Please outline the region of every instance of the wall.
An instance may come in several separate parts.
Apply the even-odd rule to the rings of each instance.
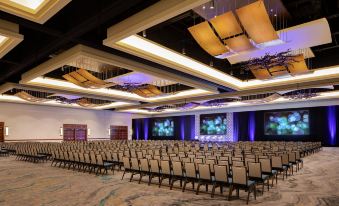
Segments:
[[[233,123],[239,125],[239,132],[238,136],[240,141],[308,141],[321,141],[323,146],[339,146],[339,106],[327,106],[325,107],[317,107],[301,108],[278,110],[257,111],[251,112],[245,112],[235,113],[238,117],[238,121]],[[280,111],[292,111],[295,110],[309,110],[309,114],[310,134],[308,135],[266,135],[264,131],[264,116],[265,112]],[[253,128],[250,127],[252,121]],[[252,132],[253,139],[250,138]],[[251,116],[253,117],[251,120]]]
[[[196,124],[195,132],[199,136],[200,126],[199,114],[220,113],[227,113],[228,119],[228,130],[227,137],[228,141],[279,141],[283,140],[288,141],[321,141],[324,146],[339,146],[339,106],[334,106],[339,104],[337,99],[333,100],[306,102],[301,102],[285,104],[255,105],[251,106],[227,108],[213,109],[201,111],[190,111],[178,113],[174,115],[195,115],[195,126]],[[264,113],[267,111],[276,111],[284,109],[282,110],[306,109],[310,110],[310,135],[298,136],[269,136],[264,134]],[[172,115],[174,114],[161,114],[157,115],[153,115],[152,117],[163,117]]]
[[[148,118],[134,119],[132,120],[132,124],[133,132],[132,139],[141,140],[162,140],[166,139],[175,140],[193,140],[195,135],[195,116],[193,115],[187,115],[183,116],[168,116],[171,117],[174,123],[174,129],[173,136],[165,136],[161,137],[157,136],[153,136],[152,127],[154,125],[154,121],[159,118]]]
[[[187,140],[194,139],[196,135],[197,136],[200,136],[200,114],[204,114],[223,113],[218,111],[214,110],[209,112],[203,111],[205,112],[200,112],[177,113],[176,112],[177,116],[174,116],[170,114],[165,115],[165,114],[158,117],[148,118],[147,119],[133,120],[134,124],[133,126],[134,134],[133,139],[138,139],[136,134],[138,133],[139,134],[141,139],[144,139],[144,130],[145,120],[147,120],[148,125],[147,127],[148,131],[149,139],[160,139],[151,136],[152,130],[153,119],[164,117],[173,117],[175,126],[175,132],[176,136],[174,137],[166,138],[169,139],[176,139],[180,140],[183,139]],[[234,141],[233,136],[233,113],[229,112],[225,114],[227,114],[227,134],[225,135],[221,135],[224,141]],[[181,126],[181,118],[179,117],[185,117],[189,119],[190,116],[194,116],[194,122],[190,125],[185,124],[185,127],[189,126],[190,127],[194,127],[194,134],[189,134],[189,132],[192,128],[183,128],[188,131],[183,132],[186,134],[185,138],[180,137]],[[140,128],[138,132],[137,133],[136,128]],[[137,126],[137,122],[139,122],[139,126]],[[188,137],[187,135],[188,133],[189,135]],[[162,139],[164,138],[163,136]]]
[[[87,124],[87,127],[91,129],[91,134],[88,138],[88,140],[94,139],[105,138],[109,139],[108,132],[109,125],[119,125],[128,126],[128,138],[131,139],[132,135],[132,118],[142,118],[146,115],[141,115],[125,113],[121,113],[105,110],[95,110],[79,109],[56,107],[10,103],[0,103],[0,121],[5,122],[5,126],[9,126],[9,136],[5,136],[5,141],[22,140],[28,140],[32,141],[35,140],[51,140],[58,141],[62,140],[62,136],[60,136],[60,128],[64,124]]]

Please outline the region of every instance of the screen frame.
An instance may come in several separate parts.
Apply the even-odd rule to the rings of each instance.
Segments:
[[[227,130],[228,121],[227,123],[228,114],[226,113],[209,113],[207,114],[200,114],[199,117],[199,134],[202,136],[207,136],[212,135],[219,136],[217,135],[223,136],[228,134],[228,128]],[[225,134],[202,134],[201,131],[202,122],[203,118],[214,117],[218,116],[220,115],[224,115],[226,120],[226,129]]]
[[[298,137],[307,136],[311,135],[311,113],[309,109],[295,109],[293,110],[281,110],[269,111],[265,111],[263,114],[263,132],[264,136],[270,136],[289,137],[294,136]],[[307,111],[308,113],[308,134],[274,134],[267,134],[266,131],[266,114],[271,113],[279,113],[290,112],[294,112],[296,111]]]

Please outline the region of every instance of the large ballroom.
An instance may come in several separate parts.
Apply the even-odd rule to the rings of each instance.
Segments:
[[[0,0],[0,206],[94,206],[193,206],[197,205],[316,206],[339,206],[339,0],[94,0]]]

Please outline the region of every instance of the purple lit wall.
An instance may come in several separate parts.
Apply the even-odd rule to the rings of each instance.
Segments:
[[[147,140],[148,140],[149,126],[149,119],[147,118],[143,120],[145,121],[143,122],[144,124],[144,139]]]
[[[248,125],[248,133],[249,139],[250,141],[254,141],[255,139],[255,112],[251,111],[253,112],[249,112]]]
[[[139,135],[140,126],[140,122],[137,122],[135,125],[135,130],[134,128],[136,140],[139,140],[139,137],[140,133]]]
[[[190,125],[191,123],[190,132],[190,139],[193,140],[194,140],[196,134],[195,133],[195,126],[196,128],[195,121],[195,117],[196,116],[192,115],[190,117]]]
[[[182,116],[180,118],[180,139],[183,141],[185,138],[185,118],[186,117]]]
[[[238,113],[233,113],[233,141],[236,142],[238,141],[239,135],[239,117]]]
[[[336,107],[334,106],[328,106],[327,109],[327,119],[328,123],[329,137],[329,143],[332,147],[333,146],[336,144],[336,130],[337,124]]]

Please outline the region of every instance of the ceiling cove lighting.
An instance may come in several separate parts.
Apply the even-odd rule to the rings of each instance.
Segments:
[[[217,81],[223,83],[223,85],[230,87],[234,89],[246,89],[252,87],[269,86],[276,83],[293,83],[297,81],[310,79],[314,78],[319,79],[326,77],[326,76],[339,75],[339,68],[338,66],[321,69],[314,70],[310,73],[296,76],[290,76],[283,78],[267,80],[258,80],[258,79],[247,81],[242,81],[236,78],[215,69],[209,66],[199,62],[193,59],[182,54],[167,48],[149,40],[136,35],[132,35],[116,43],[120,46],[126,49],[131,49],[147,57],[144,58],[152,57],[150,58],[156,62],[169,65],[169,64],[178,66],[183,67],[188,70],[183,72],[194,72],[200,76],[212,78]]]
[[[4,36],[0,35],[0,45],[2,45],[8,38]]]
[[[156,57],[170,62],[172,64],[183,66],[188,69],[192,70],[192,71],[200,73],[201,76],[208,76],[214,78],[214,79],[223,81],[226,84],[232,84],[234,85],[241,84],[242,81],[217,70],[181,54],[146,39],[136,35],[132,35],[116,43],[119,45],[128,47],[133,48]]]
[[[212,94],[212,92],[200,89],[193,89],[180,92],[177,93],[173,95],[155,97],[147,98],[140,97],[139,95],[127,92],[112,89],[108,89],[104,88],[98,89],[83,88],[72,83],[60,80],[54,80],[56,79],[38,77],[30,81],[29,83],[40,85],[45,85],[57,87],[65,89],[75,89],[79,91],[88,92],[104,95],[108,95],[117,96],[123,98],[127,98],[136,100],[153,102],[154,101],[168,100],[173,99],[180,97],[187,96],[196,96],[206,94]]]
[[[285,98],[281,97],[272,101],[264,103],[255,103],[255,104],[248,102],[239,102],[241,101],[235,102],[230,102],[225,105],[217,107],[212,107],[201,105],[190,110],[183,110],[167,109],[159,113],[159,112],[148,111],[146,110],[138,109],[120,110],[123,112],[137,113],[144,114],[156,114],[171,113],[176,112],[174,113],[189,112],[204,110],[211,110],[236,107],[249,106],[267,105],[279,103],[280,104],[295,102],[303,102],[308,101],[319,100],[338,99],[339,97],[339,91],[332,91],[330,92],[323,92],[318,94],[320,95],[307,99],[292,100]]]
[[[37,10],[44,2],[46,0],[9,0],[12,2],[28,8],[33,10]]]

